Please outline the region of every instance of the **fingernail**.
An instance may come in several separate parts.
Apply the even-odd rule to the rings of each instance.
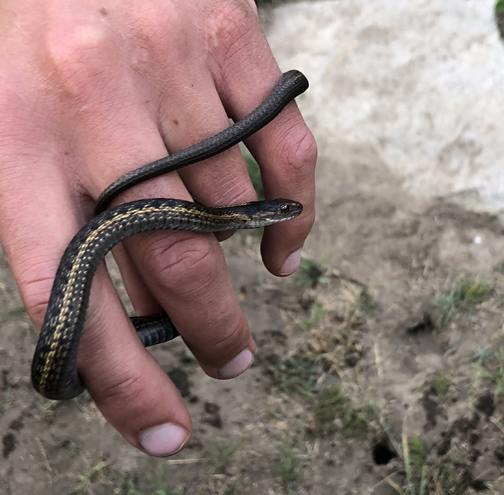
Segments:
[[[249,349],[245,349],[236,356],[218,371],[221,378],[228,379],[238,376],[248,369],[252,365],[254,358],[253,354]]]
[[[301,257],[301,253],[302,249],[298,249],[289,256],[284,263],[280,271],[280,276],[286,276],[292,274],[299,266]]]
[[[145,429],[140,434],[139,438],[142,448],[149,454],[155,456],[170,456],[180,451],[184,446],[187,440],[188,432],[179,426],[172,424],[164,424]]]

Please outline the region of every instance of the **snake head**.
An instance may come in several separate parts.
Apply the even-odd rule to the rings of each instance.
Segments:
[[[302,203],[287,199],[275,199],[273,200],[268,200],[260,202],[262,209],[252,212],[250,221],[251,225],[261,226],[265,226],[281,222],[292,219],[300,215],[303,209]]]

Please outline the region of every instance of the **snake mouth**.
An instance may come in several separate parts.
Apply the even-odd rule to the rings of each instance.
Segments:
[[[257,204],[261,204],[261,209],[255,212],[251,217],[250,224],[250,228],[254,228],[271,225],[277,223],[293,219],[300,215],[303,211],[303,207],[301,203],[292,200],[284,199],[276,199],[274,200],[264,201]],[[251,203],[251,205],[255,205],[256,203]]]

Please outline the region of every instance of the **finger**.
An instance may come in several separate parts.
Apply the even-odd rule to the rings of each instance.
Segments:
[[[276,275],[285,276],[295,271],[299,265],[302,247],[313,225],[315,217],[315,180],[314,173],[317,153],[315,140],[302,119],[294,103],[289,105],[271,128],[247,141],[247,145],[259,163],[264,184],[265,197],[270,198],[278,197],[294,199],[303,204],[303,213],[292,221],[271,226],[265,229],[261,250],[265,264],[269,271]]]
[[[183,448],[190,436],[191,430],[190,416],[179,393],[164,371],[155,360],[142,346],[115,292],[110,289],[110,281],[103,268],[93,283],[85,332],[82,339],[79,352],[79,368],[81,377],[103,415],[132,445],[154,456],[165,456],[174,454]]]
[[[263,259],[268,270],[274,274],[283,276],[292,273],[299,265],[301,249],[313,224],[315,215],[315,193],[314,170],[316,159],[316,146],[312,135],[302,119],[295,103],[290,103],[273,122],[246,141],[247,146],[259,164],[266,198],[287,198],[296,200],[303,204],[303,213],[294,220],[269,227],[265,230],[262,245]],[[256,83],[259,85],[260,77]]]
[[[185,96],[180,98],[178,90],[167,94],[161,106],[161,117],[160,128],[165,142],[172,153],[188,147],[212,136],[229,126],[229,119],[222,106],[213,81],[208,74],[196,85],[191,82],[191,74],[184,75],[180,73],[180,94]],[[193,198],[206,205],[232,205],[257,200],[257,195],[252,184],[241,151],[237,145],[228,150],[199,164],[182,169],[178,172]],[[233,231],[214,233],[218,240],[223,241],[233,235]],[[189,85],[193,89],[189,95],[181,88]]]
[[[172,91],[166,93],[161,104],[161,116],[160,125],[163,138],[170,152],[173,153],[209,138],[229,126],[229,119],[223,107],[214,82],[209,73],[198,74],[194,72],[188,74],[181,70],[177,72],[176,81],[172,81]],[[179,174],[190,193],[201,202],[210,205],[227,205],[256,200],[257,196],[250,180],[244,160],[237,145],[228,150],[203,162],[179,170]]]
[[[262,248],[263,259],[268,270],[277,275],[287,275],[296,269],[299,263],[301,249],[314,221],[315,211],[314,203],[315,195],[314,170],[316,159],[316,146],[313,136],[304,122],[295,103],[290,103],[275,120],[247,140],[246,144],[260,165],[266,198],[282,197],[296,200],[302,203],[304,207],[302,215],[291,221],[275,225],[267,228],[263,239]],[[256,30],[249,30],[236,40],[229,58],[221,62],[224,66],[221,75],[216,75],[217,88],[227,112],[235,121],[241,119],[261,102],[269,93],[280,78],[280,71],[258,25]],[[245,46],[261,46],[262,40],[262,49],[257,51],[260,55],[253,64],[250,60],[244,61],[239,55]]]
[[[159,303],[155,300],[133,260],[125,248],[123,244],[119,244],[113,250],[113,255],[120,271],[123,284],[133,306],[135,315],[139,316],[154,315],[162,312],[163,310]]]
[[[254,344],[230,283],[222,253],[211,236],[175,235],[146,234],[141,240],[132,239],[127,244],[129,253],[145,268],[144,272],[162,274],[160,285],[154,287],[155,280],[147,282],[152,292],[166,309],[188,345],[207,373],[215,377],[225,378],[235,376],[243,371],[250,365]],[[212,79],[202,77],[193,79],[190,73],[181,83],[180,92],[174,91],[174,96],[163,101],[161,127],[170,151],[182,149],[213,135],[229,125],[227,116],[217,95]],[[182,177],[191,194],[203,202],[211,204],[230,204],[256,199],[240,150],[236,147],[214,158],[180,171]],[[150,256],[144,245],[150,245],[154,251],[164,252],[163,256]],[[167,194],[166,187],[160,188],[160,194]],[[189,96],[182,88],[192,88]],[[160,260],[161,265],[155,265],[155,259]],[[208,333],[201,330],[208,326]],[[177,85],[172,81],[172,90]],[[154,194],[152,188],[148,194]],[[158,186],[152,183],[151,188]]]

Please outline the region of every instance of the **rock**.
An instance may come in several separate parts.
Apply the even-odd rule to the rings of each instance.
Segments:
[[[310,90],[297,100],[319,143],[318,202],[327,205],[334,198],[336,185],[360,177],[369,185],[395,182],[396,186],[421,198],[447,197],[469,209],[504,214],[504,182],[501,177],[504,161],[504,122],[501,117],[504,106],[504,51],[494,17],[494,0],[469,0],[461,4],[459,0],[398,2],[394,0],[367,1],[355,0],[285,5],[268,12],[265,24],[269,42],[283,70],[294,68],[302,70],[311,82]]]

